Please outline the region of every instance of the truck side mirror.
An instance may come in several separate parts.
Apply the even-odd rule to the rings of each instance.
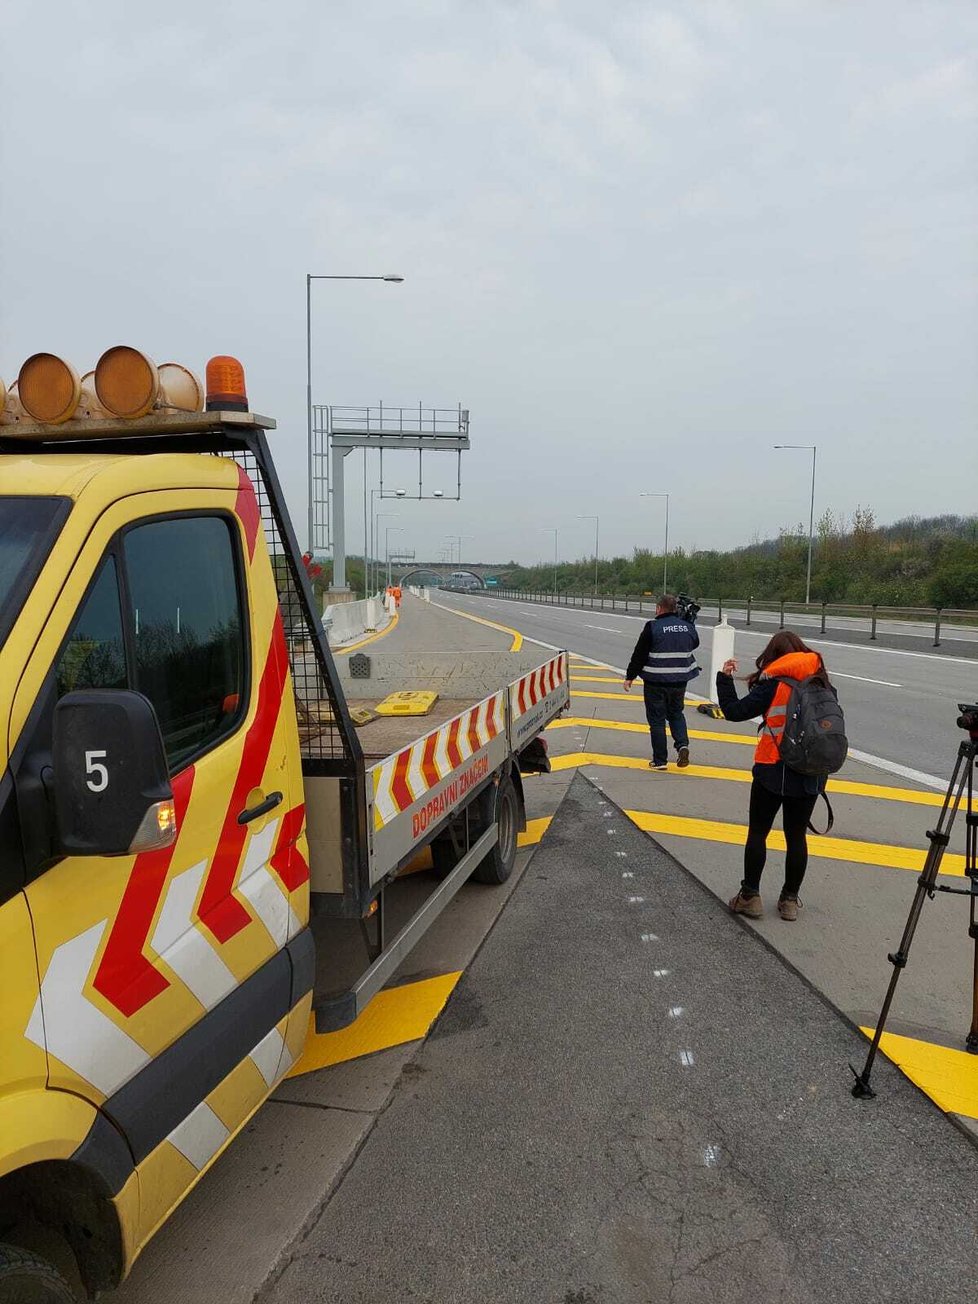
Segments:
[[[53,730],[53,782],[58,851],[67,855],[127,855],[169,846],[177,836],[175,809],[160,727],[153,706],[144,695],[128,690],[89,690],[69,692],[55,706]]]

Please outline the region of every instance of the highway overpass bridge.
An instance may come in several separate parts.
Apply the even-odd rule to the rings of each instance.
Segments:
[[[498,564],[482,563],[468,563],[420,562],[413,560],[409,562],[392,562],[392,575],[403,584],[426,585],[442,585],[454,575],[462,575],[477,580],[480,587],[484,587],[487,579],[498,578],[501,585],[505,585],[509,573],[506,567]]]

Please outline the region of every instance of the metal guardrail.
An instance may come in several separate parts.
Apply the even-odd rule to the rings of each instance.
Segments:
[[[933,627],[933,647],[940,647],[942,630],[950,624],[978,631],[978,611],[965,609],[885,606],[880,604],[796,603],[781,599],[759,599],[747,598],[705,598],[698,600],[703,608],[716,608],[720,620],[725,612],[742,612],[748,628],[760,613],[777,613],[778,627],[784,629],[787,615],[812,615],[820,619],[820,633],[826,633],[828,619],[834,615],[846,620],[867,621],[868,641],[877,641],[879,622],[889,620],[917,622]],[[621,610],[638,614],[654,613],[655,599],[652,594],[630,595],[626,593],[584,594],[492,588],[481,591],[486,595],[589,610]],[[771,623],[762,617],[760,623]]]

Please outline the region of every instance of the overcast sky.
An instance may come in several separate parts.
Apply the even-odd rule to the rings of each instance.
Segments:
[[[770,450],[775,442],[818,443],[817,512],[871,505],[878,517],[976,511],[978,120],[978,6],[971,0],[672,3],[577,0],[386,0],[136,4],[129,0],[6,0],[0,123],[0,372],[9,383],[28,354],[51,349],[86,370],[106,347],[123,341],[201,370],[209,354],[230,351],[245,361],[253,407],[279,419],[273,446],[305,541],[305,273],[401,273],[404,285],[320,282],[314,289],[314,395],[316,402],[456,405],[471,409],[472,451],[463,457],[463,501],[401,504],[402,544],[431,559],[447,534],[464,534],[466,559],[547,558],[557,526],[562,558],[590,553],[594,526],[578,514],[600,515],[603,555],[661,543],[662,505],[639,491],[670,491],[672,543],[701,548],[737,545],[808,518],[807,455]],[[351,553],[363,548],[361,473],[350,467]],[[430,461],[426,484],[452,490],[453,458]],[[411,485],[416,467],[388,462],[384,480]]]

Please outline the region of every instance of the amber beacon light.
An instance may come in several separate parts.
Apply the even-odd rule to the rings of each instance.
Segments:
[[[218,355],[208,361],[206,367],[206,410],[248,411],[248,404],[243,365],[236,359],[226,355]]]
[[[21,404],[25,412],[39,422],[58,424],[68,420],[75,414],[81,395],[81,387],[78,375],[68,363],[51,353],[36,353],[21,366],[17,384]]]
[[[138,350],[125,344],[106,350],[95,367],[94,386],[97,397],[104,409],[118,418],[136,419],[147,415],[156,405],[160,390],[159,373],[153,361]]]

